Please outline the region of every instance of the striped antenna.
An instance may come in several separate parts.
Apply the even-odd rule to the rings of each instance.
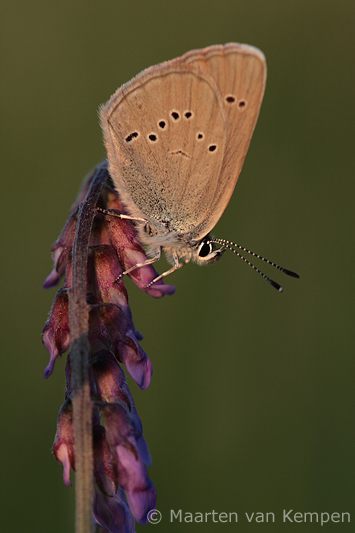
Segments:
[[[298,274],[294,272],[284,268],[273,262],[235,243],[222,239],[212,239],[207,242],[219,244],[224,248],[229,249],[239,257],[258,273],[270,284],[280,292],[284,291],[283,290],[282,286],[281,286],[267,276],[248,260],[232,247],[233,246],[245,252],[250,254],[255,257],[258,258],[276,268],[287,275],[295,278],[299,278]]]

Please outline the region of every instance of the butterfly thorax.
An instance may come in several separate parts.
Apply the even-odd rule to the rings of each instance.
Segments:
[[[210,243],[211,236],[209,234],[202,239],[198,240],[193,240],[190,234],[179,234],[173,231],[168,230],[164,233],[158,233],[147,224],[139,228],[139,235],[142,242],[146,245],[148,253],[151,257],[158,255],[160,250],[164,252],[169,263],[176,266],[178,260],[181,260],[185,263],[193,261],[201,265],[214,262],[220,258],[223,252],[216,248],[214,244]]]

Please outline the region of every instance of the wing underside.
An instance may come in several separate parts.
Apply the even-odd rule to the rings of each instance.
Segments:
[[[188,239],[200,239],[212,229],[221,216],[234,190],[250,141],[260,108],[265,84],[265,62],[261,53],[256,49],[242,45],[231,44],[223,46],[215,46],[199,51],[193,51],[178,59],[150,68],[119,89],[101,110],[101,120],[107,148],[111,174],[118,190],[130,213],[135,216],[145,217],[158,232],[171,231],[186,235]]]

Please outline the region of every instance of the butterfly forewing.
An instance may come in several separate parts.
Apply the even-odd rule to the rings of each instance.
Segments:
[[[172,62],[145,71],[116,93],[102,111],[103,123],[111,171],[116,185],[131,213],[137,216],[144,216],[158,231],[167,232],[167,228],[180,234],[193,232],[195,227],[201,224],[205,215],[203,207],[210,190],[215,184],[215,176],[220,174],[225,148],[227,123],[224,109],[217,86],[211,77],[197,71],[194,67]]]
[[[190,52],[179,58],[148,69],[118,90],[101,110],[101,120],[107,148],[111,175],[130,213],[134,216],[146,218],[157,234],[176,233],[187,242],[200,239],[212,229],[221,216],[234,190],[250,141],[258,115],[264,90],[266,70],[264,56],[257,49],[245,45],[229,44]]]

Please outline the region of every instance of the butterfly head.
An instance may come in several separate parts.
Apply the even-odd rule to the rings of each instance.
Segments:
[[[193,251],[193,261],[200,265],[210,264],[219,260],[222,256],[226,249],[222,247],[217,248],[217,243],[213,242],[210,235],[208,235],[199,241]]]
[[[169,262],[175,264],[174,256],[185,260],[185,262],[193,261],[200,265],[210,264],[220,259],[226,248],[213,240],[210,234],[197,241],[192,241],[190,236],[182,235],[168,230],[164,233],[160,233],[147,222],[144,226],[141,226],[141,236],[142,240],[151,251],[161,248],[165,253]]]

